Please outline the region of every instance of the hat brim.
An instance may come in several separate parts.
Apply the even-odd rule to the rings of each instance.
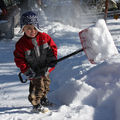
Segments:
[[[20,30],[18,33],[20,34],[23,33],[23,28],[27,25],[24,25]],[[43,30],[42,29],[38,29],[37,27],[33,25],[37,30],[39,32],[43,32]]]

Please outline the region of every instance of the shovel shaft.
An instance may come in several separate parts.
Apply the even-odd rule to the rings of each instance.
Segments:
[[[72,56],[76,54],[78,54],[78,53],[83,51],[83,49],[79,49],[81,50],[78,50],[72,53],[61,58],[54,61],[52,61],[57,63],[63,60]],[[27,79],[25,80],[24,81],[21,75],[21,71],[18,76],[19,76],[19,78],[22,83],[26,83],[27,81]]]
[[[63,60],[72,56],[76,54],[78,54],[78,53],[83,51],[83,49],[80,49],[70,54],[63,57],[59,59],[55,60],[56,63],[57,61],[57,63]]]

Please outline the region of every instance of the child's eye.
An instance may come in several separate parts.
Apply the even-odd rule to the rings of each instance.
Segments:
[[[34,29],[35,30],[36,30],[35,26]]]
[[[30,26],[29,28],[28,26],[28,30],[31,30]]]

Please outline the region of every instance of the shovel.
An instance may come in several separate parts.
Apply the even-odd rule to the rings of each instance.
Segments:
[[[82,46],[87,57],[89,61],[93,64],[97,63],[108,58],[112,57],[114,55],[118,54],[118,51],[115,45],[112,37],[108,29],[105,21],[103,20],[105,19],[99,19],[97,23],[90,27],[80,32],[79,34]]]
[[[70,57],[83,51],[83,49],[80,49],[72,53],[61,58],[54,61],[53,62],[57,63],[65,59]],[[26,83],[27,81],[27,79],[26,79],[23,81],[21,74],[22,74],[21,71],[18,75],[19,78],[22,83]]]
[[[84,51],[89,61],[93,64],[97,63],[110,57],[114,55],[118,54],[118,51],[115,45],[112,37],[110,33],[104,20],[103,19],[99,19],[97,23],[92,26],[88,27],[90,28],[85,29],[80,32],[79,33],[80,40],[82,45],[82,48],[72,53],[61,58],[54,61],[54,62],[58,62],[57,63],[65,59],[81,52]],[[18,76],[19,76],[20,81],[23,83],[27,82],[27,78],[24,82],[21,76],[21,71]]]

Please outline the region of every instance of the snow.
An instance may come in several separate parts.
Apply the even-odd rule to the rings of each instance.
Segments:
[[[55,70],[51,72],[50,77],[51,80],[50,91],[48,94],[48,99],[58,105],[50,109],[49,107],[50,111],[46,113],[41,113],[37,114],[32,112],[32,106],[27,99],[29,87],[29,82],[24,84],[20,83],[18,76],[19,70],[14,63],[14,59],[13,52],[15,48],[15,44],[22,35],[18,34],[19,28],[18,26],[15,30],[15,36],[10,42],[5,39],[0,40],[0,57],[1,55],[0,64],[0,120],[120,120],[120,73],[119,75],[120,67],[120,55],[118,54],[108,58],[95,64],[91,64],[87,58],[84,51],[67,59],[62,61],[57,64]],[[60,58],[81,48],[82,48],[81,41],[80,43],[79,32],[84,29],[75,28],[68,25],[64,25],[58,22],[52,22],[46,21],[46,23],[42,26],[43,30],[51,36],[57,45],[58,49],[58,58]],[[120,52],[120,19],[116,20],[112,18],[108,18],[107,22],[108,28],[112,36],[115,45],[116,45],[118,52]],[[106,54],[106,49],[102,50],[102,54]],[[93,34],[99,34],[97,32]]]

